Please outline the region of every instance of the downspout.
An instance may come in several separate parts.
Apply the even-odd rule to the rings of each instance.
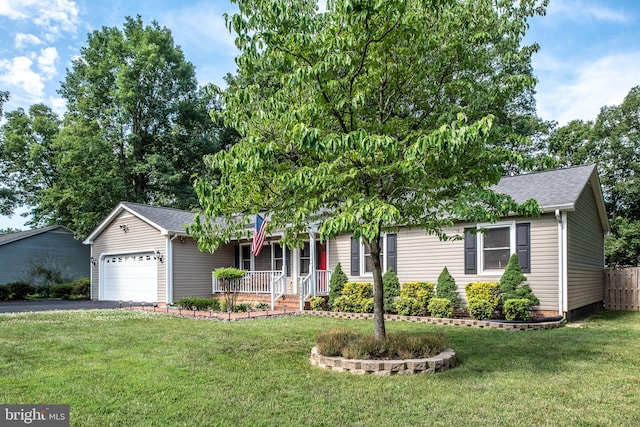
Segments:
[[[173,247],[172,243],[174,239],[178,237],[178,233],[169,239],[169,236],[167,236],[167,245],[166,249],[167,257],[166,273],[167,277],[166,302],[167,305],[173,304]]]
[[[558,294],[559,299],[558,304],[558,311],[565,319],[568,311],[568,295],[567,252],[567,239],[568,235],[567,230],[567,216],[566,212],[561,212],[558,208],[555,211],[555,216],[558,223],[558,281],[559,285]]]

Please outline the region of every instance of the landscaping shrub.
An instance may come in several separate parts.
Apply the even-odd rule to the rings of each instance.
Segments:
[[[176,304],[184,309],[191,310],[195,306],[197,310],[204,311],[211,309],[212,311],[216,311],[220,310],[220,300],[212,298],[186,297],[179,300]]]
[[[316,337],[316,346],[321,354],[327,356],[342,356],[343,349],[349,344],[361,338],[361,334],[356,331],[344,328],[338,328],[334,329],[330,329],[322,332]]]
[[[453,307],[459,306],[460,302],[460,298],[457,291],[457,286],[454,279],[450,274],[446,266],[445,266],[442,271],[437,280],[436,291],[436,297],[441,298],[448,299]]]
[[[371,283],[361,282],[347,282],[344,287],[340,296],[334,300],[333,307],[333,311],[346,312],[350,312],[369,313],[373,312],[373,286]]]
[[[263,302],[256,304],[256,309],[259,310],[268,310],[271,308],[271,304]]]
[[[444,347],[444,340],[442,334],[410,334],[406,333],[388,334],[386,340],[376,340],[373,335],[363,336],[357,332],[343,328],[329,330],[319,334],[316,340],[318,351],[324,356],[340,356],[351,359],[409,359],[430,357],[440,353]]]
[[[348,281],[346,274],[342,270],[341,265],[339,262],[331,276],[329,284],[329,298],[328,303],[329,309],[333,309],[333,305],[336,298],[340,296],[345,285]]]
[[[467,308],[472,318],[480,320],[491,318],[500,301],[499,288],[499,284],[494,282],[475,282],[465,285],[465,291],[467,299]]]
[[[503,312],[507,320],[516,320],[527,321],[531,319],[530,300],[526,298],[520,298],[518,299],[509,299],[504,302],[503,308]]]
[[[435,284],[431,282],[406,282],[402,284],[400,291],[400,297],[395,300],[395,307],[398,314],[403,315],[410,315],[414,316],[422,314],[426,311],[429,301],[433,297]]]
[[[42,284],[42,285],[34,285],[35,291],[34,297],[45,298],[51,297],[50,296],[50,285],[46,284],[46,285]]]
[[[394,271],[390,269],[382,276],[384,291],[384,310],[388,313],[395,312],[395,308],[394,304],[395,300],[399,297],[400,293],[400,284],[397,276]]]
[[[72,288],[73,286],[72,292],[72,296],[76,299],[86,298],[87,300],[90,296],[90,278],[82,278],[71,282]]]
[[[312,310],[319,311],[325,311],[327,307],[326,300],[322,297],[316,296],[310,298],[310,305]]]
[[[512,299],[525,299],[529,300],[529,308],[534,305],[538,305],[540,302],[533,292],[530,286],[525,283],[527,279],[523,273],[518,261],[518,257],[517,254],[513,254],[510,258],[506,268],[500,281],[499,289],[502,296],[502,301],[506,301]]]
[[[69,267],[62,265],[57,261],[52,259],[44,259],[32,261],[26,275],[26,280],[35,287],[46,287],[48,288],[56,284],[71,282],[73,276],[69,270]]]
[[[73,291],[73,285],[70,283],[62,283],[60,284],[52,285],[49,290],[50,296],[53,298],[60,298],[69,300]]]
[[[9,289],[7,285],[0,285],[0,301],[5,301],[9,300],[10,294],[10,293]]]
[[[445,298],[432,298],[429,302],[428,306],[428,310],[432,317],[441,318],[452,318],[453,307],[450,300]]]
[[[218,281],[220,286],[223,291],[226,303],[226,307],[231,309],[231,311],[235,311],[235,305],[237,297],[237,281],[245,277],[246,276],[246,272],[237,268],[231,267],[225,267],[221,268],[217,268],[214,272],[214,276]]]
[[[223,300],[219,300],[220,306],[220,311],[223,312],[227,312],[228,307],[227,304],[226,299],[221,299]]]
[[[8,299],[17,300],[24,300],[26,296],[35,293],[35,287],[30,284],[23,282],[13,282],[5,285],[7,287],[9,295]]]
[[[253,308],[252,304],[250,303],[239,303],[234,306],[233,312],[238,313],[243,313],[248,311]]]

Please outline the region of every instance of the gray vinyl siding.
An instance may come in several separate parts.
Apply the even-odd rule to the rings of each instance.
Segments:
[[[397,250],[397,259],[398,277],[401,283],[409,281],[426,281],[435,282],[445,265],[456,281],[459,294],[464,299],[464,288],[466,284],[478,281],[499,281],[501,275],[484,274],[464,275],[464,240],[440,241],[437,236],[427,235],[424,230],[416,228],[403,228],[398,231]],[[527,274],[528,282],[541,301],[540,310],[558,310],[558,238],[557,223],[552,213],[536,218],[515,218],[516,223],[531,223],[531,273]],[[350,276],[350,235],[343,235],[329,242],[330,266],[332,271],[340,261],[343,270],[350,281],[373,281],[370,276]],[[461,223],[444,231],[449,235],[462,235],[465,227],[470,227],[476,225]]]
[[[568,278],[568,309],[571,310],[602,301],[604,297],[604,234],[596,206],[596,201],[591,186],[587,185],[579,197],[575,211],[568,213],[568,252],[567,256]]]
[[[158,291],[157,302],[166,302],[166,236],[161,235],[158,230],[124,210],[120,215],[111,222],[94,240],[92,247],[92,255],[97,262],[103,254],[114,255],[118,254],[139,252],[158,251],[162,254],[165,262],[157,262],[157,269]],[[91,267],[91,294],[94,299],[99,298],[99,264]],[[129,232],[124,232],[119,226],[126,224]]]
[[[225,267],[232,267],[234,264],[234,246],[231,244],[223,246],[213,253],[204,252],[200,252],[196,242],[190,238],[185,238],[183,244],[179,238],[173,240],[173,301],[176,302],[184,297],[199,297],[208,298],[212,296],[212,273],[216,268]]]
[[[4,244],[0,248],[0,284],[8,283],[23,280],[27,280],[34,267],[41,265],[54,268],[62,273],[65,279],[74,280],[90,276],[90,249],[74,238],[73,234],[61,228],[62,229],[53,230]]]
[[[268,271],[272,270],[271,261],[271,246],[264,245],[258,256],[254,258],[254,271]]]

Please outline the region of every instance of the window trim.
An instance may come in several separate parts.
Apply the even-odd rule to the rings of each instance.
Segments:
[[[360,272],[360,277],[373,277],[373,272],[366,272],[366,267],[365,246],[362,238],[360,238],[359,245],[360,252],[359,253]],[[388,246],[387,241],[387,233],[384,233],[381,235],[383,248],[382,249],[382,270],[383,274],[388,270],[387,263],[388,258],[387,253]]]
[[[510,221],[501,221],[494,223],[481,223],[477,224],[476,229],[479,231],[476,233],[477,239],[477,262],[478,270],[476,274],[481,275],[502,275],[505,269],[484,269],[484,239],[486,234],[480,231],[484,229],[486,230],[498,228],[505,228],[509,227],[509,240],[510,238],[509,256],[510,256],[516,253],[516,220]]]
[[[253,271],[254,269],[254,256],[250,249],[251,245],[251,243],[240,243],[239,246],[239,267],[242,271],[243,269],[244,271],[243,264],[244,261],[249,261],[250,266],[249,270],[245,270],[246,271]],[[244,246],[249,247],[249,258],[246,260],[243,257],[243,247],[246,247]]]

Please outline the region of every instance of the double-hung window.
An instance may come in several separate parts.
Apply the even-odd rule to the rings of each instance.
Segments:
[[[465,274],[502,274],[512,254],[518,254],[519,264],[525,273],[530,273],[530,223],[517,223],[513,221],[503,221],[493,224],[479,224],[475,227],[465,229],[464,256]]]
[[[364,243],[361,239],[357,239],[351,238],[351,276],[371,276],[373,272],[370,249]],[[381,260],[383,273],[392,268],[396,273],[397,243],[397,234],[383,234],[381,242]]]

